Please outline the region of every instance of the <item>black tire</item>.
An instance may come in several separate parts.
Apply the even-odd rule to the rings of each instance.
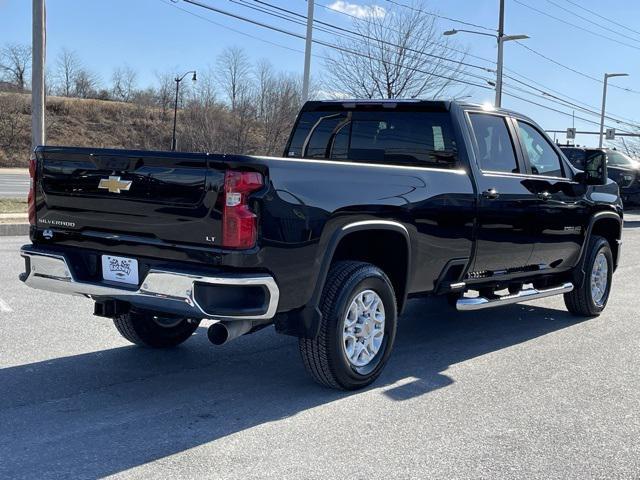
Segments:
[[[397,326],[397,309],[395,293],[392,284],[384,272],[374,265],[362,262],[340,261],[332,265],[326,280],[320,302],[322,317],[319,332],[316,338],[310,339],[300,338],[299,349],[306,369],[317,383],[327,387],[344,390],[355,390],[369,385],[379,376],[389,357],[394,344]],[[356,294],[368,289],[374,291],[380,298],[384,307],[385,318],[384,335],[380,349],[368,365],[361,367],[356,367],[349,363],[343,347],[343,321]]]
[[[590,239],[583,266],[585,275],[581,282],[571,292],[564,294],[564,300],[568,311],[574,315],[591,317],[599,315],[605,309],[611,289],[613,266],[613,256],[609,244],[605,238],[594,235]],[[606,259],[608,268],[607,273],[607,283],[603,297],[599,303],[595,302],[592,295],[591,274],[596,259],[601,251]]]
[[[118,332],[126,339],[132,343],[141,346],[156,348],[165,348],[174,347],[189,339],[197,328],[200,322],[196,320],[189,321],[186,319],[177,320],[173,323],[164,325],[160,322],[155,320],[152,315],[133,312],[117,316],[113,320]]]

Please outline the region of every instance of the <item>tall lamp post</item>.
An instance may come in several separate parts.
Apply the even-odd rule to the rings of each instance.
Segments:
[[[175,101],[174,106],[173,132],[172,136],[171,151],[176,151],[176,131],[177,115],[179,92],[179,87],[180,83],[188,74],[192,74],[192,80],[195,84],[197,78],[195,69],[194,71],[189,71],[185,73],[180,77],[177,77],[174,79],[176,83]]]
[[[447,36],[454,35],[460,32],[482,35],[492,37],[496,39],[498,46],[497,69],[496,73],[495,94],[495,107],[500,109],[501,105],[502,96],[503,58],[503,48],[504,42],[516,40],[521,40],[531,38],[526,35],[504,35],[501,29],[498,34],[493,34],[484,32],[461,29],[453,29],[444,32],[443,35]]]
[[[601,115],[599,135],[599,148],[603,148],[603,134],[605,117],[607,90],[608,79],[614,77],[630,76],[626,73],[604,73],[604,80],[603,93]]]

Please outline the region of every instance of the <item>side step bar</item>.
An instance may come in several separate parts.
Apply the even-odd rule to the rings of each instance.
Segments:
[[[573,284],[567,282],[560,286],[542,290],[532,288],[523,290],[515,294],[501,296],[491,299],[484,297],[478,297],[468,298],[464,297],[457,300],[455,308],[459,311],[472,311],[508,305],[526,301],[538,299],[571,292],[574,288]]]

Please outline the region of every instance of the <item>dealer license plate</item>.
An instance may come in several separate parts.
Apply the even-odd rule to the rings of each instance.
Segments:
[[[102,265],[103,279],[105,280],[138,285],[138,261],[134,259],[116,256],[104,255],[102,257]]]

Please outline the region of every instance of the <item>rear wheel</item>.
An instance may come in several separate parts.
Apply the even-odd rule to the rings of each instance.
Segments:
[[[313,339],[300,339],[299,344],[300,352],[307,370],[316,381],[322,385],[338,389],[353,390],[367,386],[379,376],[388,359],[394,344],[397,320],[397,310],[394,290],[388,278],[382,270],[371,264],[359,262],[343,261],[336,263],[331,267],[324,288],[320,304],[322,317],[319,334]]]
[[[605,238],[598,236],[592,236],[586,253],[584,267],[585,277],[579,286],[572,291],[564,295],[565,304],[570,313],[581,316],[598,316],[605,308],[610,294],[613,268],[613,257],[609,244]]]
[[[189,319],[157,317],[151,314],[135,312],[130,312],[118,316],[113,319],[115,325],[119,333],[127,340],[137,345],[155,348],[165,348],[177,346],[185,341],[192,335],[201,321]]]

